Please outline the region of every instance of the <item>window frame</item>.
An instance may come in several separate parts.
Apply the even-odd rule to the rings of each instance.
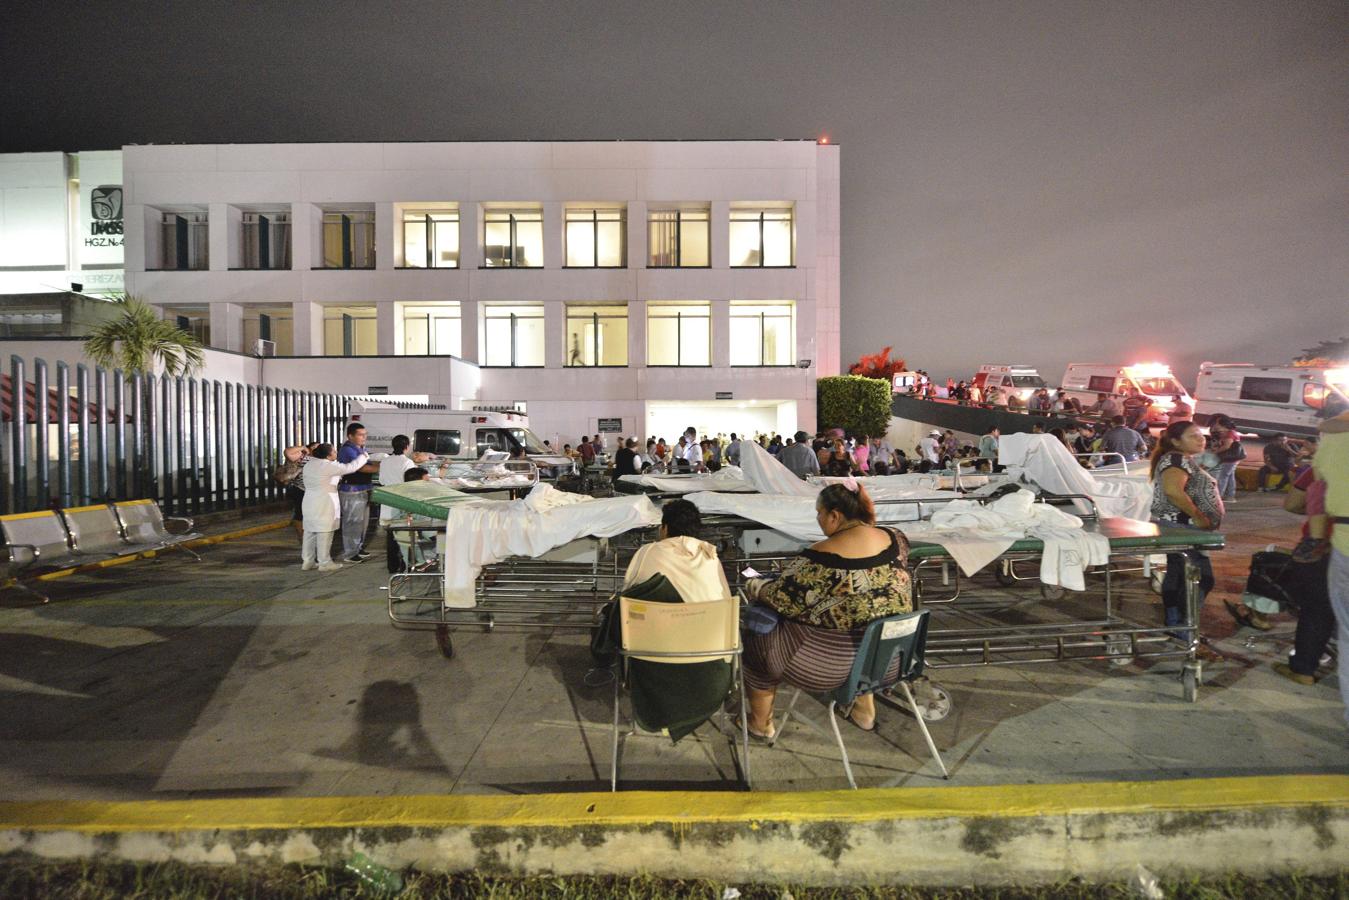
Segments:
[[[461,429],[442,429],[415,429],[413,433],[413,443],[411,449],[415,452],[429,452],[438,456],[447,456],[452,458],[461,455],[463,445]],[[448,436],[452,449],[448,454],[439,452],[440,441],[443,436]],[[432,449],[427,449],[428,442]],[[424,440],[429,437],[432,441]]]
[[[1292,401],[1294,380],[1290,377],[1243,376],[1238,392],[1238,401],[1289,405]],[[1268,396],[1260,396],[1261,391],[1265,392],[1277,385],[1283,392],[1280,399],[1272,399]]]
[[[459,209],[447,209],[403,210],[401,217],[403,249],[401,269],[459,269],[462,256],[462,219]],[[443,265],[435,264],[435,241],[433,235],[437,226],[452,224],[456,232],[454,265]],[[407,230],[410,225],[419,225],[425,229],[423,238],[425,265],[413,265],[408,263],[407,246]],[[433,216],[452,216],[452,219],[438,220]]]
[[[293,228],[289,212],[272,212],[242,211],[240,222],[241,234],[240,259],[242,271],[289,271],[293,266]],[[273,242],[278,235],[273,229],[284,229],[285,238],[282,265],[274,267],[272,257],[275,253]],[[257,265],[248,265],[250,255],[255,258]],[[258,249],[253,250],[255,243]]]
[[[563,269],[606,269],[610,270],[627,268],[627,215],[625,207],[582,207],[564,210],[563,218],[564,250]],[[618,213],[617,223],[619,230],[619,251],[620,263],[615,266],[599,264],[600,249],[599,228],[600,222],[611,223],[616,220],[599,218],[601,213]],[[571,263],[570,231],[573,224],[584,224],[588,221],[591,226],[593,263],[589,265],[576,265]],[[573,213],[589,213],[590,217],[571,218]]]
[[[795,207],[765,208],[746,207],[746,208],[731,208],[728,217],[728,224],[739,222],[754,221],[750,219],[737,219],[735,214],[757,212],[758,234],[758,257],[759,261],[757,265],[739,265],[733,262],[729,263],[730,268],[790,269],[796,268],[795,215]],[[764,260],[766,255],[764,251],[764,237],[766,216],[780,212],[787,212],[787,219],[789,235],[789,262],[784,265],[765,265]]]
[[[505,316],[491,316],[492,305],[485,307],[483,315],[483,337],[484,343],[488,338],[487,320],[501,320],[510,319],[510,363],[506,365],[482,363],[479,368],[511,368],[534,369],[546,368],[547,355],[546,348],[546,308],[541,304],[516,304],[512,306],[533,306],[539,310],[539,316],[522,316],[513,311]],[[540,364],[523,365],[517,362],[519,348],[518,343],[519,336],[518,323],[520,319],[537,319],[544,323],[544,362]],[[485,342],[483,348],[484,360],[488,355]]]
[[[647,368],[711,368],[713,364],[712,308],[710,303],[682,305],[668,304],[653,304],[658,308],[665,306],[676,309],[675,315],[663,314],[653,314],[648,305],[647,320]],[[681,309],[705,309],[704,315],[690,317],[704,320],[707,324],[707,363],[683,363],[682,319],[684,315]],[[651,363],[651,333],[650,322],[654,319],[674,319],[676,324],[675,363]]]
[[[315,268],[322,270],[355,270],[362,271],[376,269],[376,216],[373,211],[355,210],[324,210],[321,219],[321,230],[320,251],[323,264]],[[356,224],[369,229],[369,265],[355,265],[355,242],[353,238]],[[334,226],[340,229],[342,238],[341,265],[328,265],[326,249],[327,241],[327,229]],[[329,222],[328,216],[339,216],[341,221]]]
[[[208,271],[210,266],[209,214],[205,212],[162,212],[160,222],[160,268],[153,271]],[[169,245],[164,232],[170,228],[174,230],[173,250],[175,265],[167,266]],[[178,237],[181,230],[183,240]]]
[[[1084,390],[1088,392],[1099,393],[1105,393],[1108,395],[1116,394],[1119,382],[1118,376],[1093,375],[1089,375],[1086,386]],[[1108,378],[1111,385],[1107,388],[1099,386],[1098,380]]]
[[[514,249],[517,245],[517,229],[523,215],[537,216],[537,219],[522,220],[532,223],[538,222],[541,238],[543,238],[544,225],[542,209],[509,208],[485,209],[483,213],[483,239],[484,257],[479,269],[545,269],[546,258],[541,258],[540,264],[536,266],[519,265],[514,256]],[[509,232],[510,263],[506,265],[489,265],[486,250],[487,245],[486,232],[490,224],[503,224],[499,221],[494,222],[489,218],[494,214],[508,216]]]
[[[648,244],[647,269],[672,269],[693,268],[702,269],[711,268],[712,263],[711,244],[711,211],[709,207],[698,209],[667,208],[648,210],[647,223],[647,238]],[[675,256],[676,262],[672,265],[658,265],[651,262],[651,244],[650,235],[654,214],[671,214],[675,215]],[[700,220],[690,220],[690,222],[700,221],[706,232],[706,242],[708,249],[707,262],[700,265],[684,264],[682,255],[684,218],[686,213],[696,213],[704,217]]]
[[[463,325],[462,306],[455,302],[453,314],[449,314],[449,310],[439,310],[433,305],[408,303],[402,311],[401,317],[403,330],[402,353],[397,355],[416,358],[449,356],[462,358]],[[459,330],[459,353],[440,352],[435,346],[436,324],[442,321],[456,322]],[[407,353],[408,336],[406,324],[410,321],[423,321],[426,325],[427,353]],[[406,311],[406,306],[431,310],[423,313],[410,313]]]
[[[592,369],[605,368],[629,368],[628,347],[624,347],[624,363],[620,365],[616,364],[599,364],[571,363],[571,349],[565,345],[566,338],[570,331],[570,325],[573,321],[582,322],[590,321],[594,324],[593,336],[595,344],[591,349],[593,359],[600,359],[599,344],[599,323],[601,319],[623,319],[626,325],[630,326],[627,304],[601,304],[579,303],[568,304],[564,310],[563,336],[564,342],[564,368]],[[576,307],[597,308],[608,308],[622,311],[621,315],[603,315],[598,312],[593,312],[589,314],[573,315],[571,309]]]
[[[759,324],[758,358],[760,363],[742,363],[730,362],[730,366],[734,368],[795,368],[794,358],[785,363],[763,363],[766,353],[765,343],[767,332],[765,325],[767,319],[787,319],[790,343],[795,344],[795,306],[790,303],[765,303],[739,304],[741,308],[760,307],[760,313],[736,315],[737,304],[732,304],[728,319],[757,319]],[[774,306],[781,307],[786,311],[785,315],[770,315],[761,308]]]

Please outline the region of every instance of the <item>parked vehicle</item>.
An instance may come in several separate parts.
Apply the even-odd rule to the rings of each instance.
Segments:
[[[1266,436],[1277,433],[1306,436],[1315,434],[1329,396],[1349,394],[1349,368],[1335,368],[1276,366],[1258,366],[1250,364],[1223,364],[1204,362],[1201,367],[1196,384],[1195,421],[1205,425],[1213,415],[1226,414],[1243,430]]]
[[[982,393],[986,396],[989,387],[998,386],[1004,394],[1010,396],[1013,392],[1023,400],[1028,400],[1037,390],[1048,386],[1035,368],[1022,365],[995,365],[987,364],[981,366],[973,378],[973,384],[979,387]]]
[[[1174,405],[1173,397],[1178,395],[1193,409],[1193,402],[1185,388],[1176,379],[1169,366],[1159,363],[1138,363],[1130,365],[1088,364],[1071,363],[1065,372],[1060,392],[1076,398],[1085,406],[1095,402],[1099,393],[1125,396],[1135,387],[1153,402],[1148,411],[1148,424],[1165,424]]]
[[[479,459],[485,451],[524,451],[526,457],[538,466],[543,477],[550,477],[574,471],[573,463],[559,451],[550,451],[529,428],[528,417],[522,413],[493,411],[405,408],[397,404],[371,401],[351,401],[351,419],[367,426],[367,449],[373,453],[391,453],[393,436],[404,433],[411,439],[413,452],[424,452],[448,459],[468,461]]]

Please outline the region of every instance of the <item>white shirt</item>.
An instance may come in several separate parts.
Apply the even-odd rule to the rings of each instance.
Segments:
[[[939,440],[929,435],[921,439],[918,445],[919,450],[923,458],[934,464],[939,462]]]
[[[700,445],[696,441],[688,443],[680,456],[689,463],[691,467],[695,468],[703,466],[703,457]]]
[[[406,454],[390,454],[379,463],[379,484],[387,487],[403,483],[403,474],[406,470],[415,466],[414,461]],[[381,505],[379,522],[385,525],[404,514],[393,506]]]

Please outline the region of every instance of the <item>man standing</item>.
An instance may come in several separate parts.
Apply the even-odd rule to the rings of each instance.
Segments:
[[[943,434],[938,430],[933,430],[920,440],[916,448],[920,458],[920,463],[927,463],[929,469],[938,465],[940,461],[940,440]]]
[[[583,435],[577,447],[584,467],[593,464],[596,455],[594,446],[590,441],[589,436]]]
[[[726,448],[725,453],[725,458],[728,465],[740,466],[741,450],[741,443],[739,438],[736,433],[730,433],[730,442]]]
[[[995,424],[988,432],[980,438],[978,450],[979,459],[988,461],[990,470],[996,470],[1000,432],[999,428]]]
[[[618,483],[622,475],[640,475],[640,459],[636,450],[637,444],[636,439],[630,438],[616,451],[613,475],[613,482]]]
[[[405,435],[399,434],[392,439],[392,453],[384,458],[378,465],[379,485],[386,487],[404,483],[404,473],[429,457],[429,454],[409,454],[410,439]],[[380,527],[385,527],[403,514],[399,509],[381,504],[379,518]]]
[[[1187,421],[1193,419],[1193,409],[1191,405],[1185,402],[1180,393],[1172,396],[1172,406],[1168,416],[1168,425],[1180,421]]]
[[[372,489],[373,475],[379,471],[379,465],[368,463],[355,471],[342,477],[338,484],[343,551],[341,560],[359,563],[370,557],[364,551],[364,543],[369,521],[369,501]],[[347,426],[347,440],[338,451],[337,463],[348,464],[365,455],[366,428],[357,421]]]
[[[1260,468],[1258,483],[1260,492],[1265,492],[1269,474],[1278,474],[1282,477],[1272,490],[1279,491],[1290,483],[1293,460],[1293,454],[1285,434],[1276,434],[1263,450],[1264,465]]]
[[[684,443],[680,457],[686,462],[692,472],[705,471],[701,447],[697,437],[697,430],[691,426],[686,429],[683,437]]]
[[[1349,722],[1349,653],[1345,649],[1349,644],[1349,411],[1342,411],[1334,417],[1323,420],[1320,426],[1320,445],[1314,460],[1314,468],[1318,477],[1326,483],[1325,509],[1335,524],[1331,533],[1331,549],[1328,577],[1330,603],[1336,619],[1340,651],[1338,657],[1338,680],[1342,698],[1346,706],[1346,722]]]
[[[1140,392],[1137,387],[1133,387],[1123,403],[1123,414],[1129,427],[1135,429],[1146,422],[1147,412],[1151,404],[1151,400]]]
[[[1147,443],[1140,433],[1127,426],[1124,415],[1116,415],[1112,421],[1112,426],[1102,437],[1100,450],[1104,453],[1113,453],[1120,454],[1126,462],[1134,462],[1147,453]]]
[[[818,475],[820,471],[817,456],[809,444],[810,437],[805,431],[799,431],[794,435],[795,443],[781,451],[778,456],[778,460],[798,477],[804,479],[811,475]]]

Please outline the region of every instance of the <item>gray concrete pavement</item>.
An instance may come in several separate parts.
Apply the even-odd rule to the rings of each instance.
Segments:
[[[290,531],[274,531],[205,548],[201,564],[173,555],[48,582],[53,603],[37,608],[16,592],[0,593],[0,800],[93,799],[572,791],[607,788],[612,689],[584,685],[589,657],[585,635],[458,631],[453,660],[442,658],[430,633],[397,631],[388,624],[379,587],[384,577],[381,557],[328,576],[299,571],[297,542]],[[934,676],[954,697],[955,710],[932,730],[956,784],[972,785],[1292,773],[1349,773],[1349,734],[1333,673],[1309,689],[1290,684],[1269,669],[1291,644],[1294,621],[1283,617],[1267,635],[1235,629],[1220,600],[1239,594],[1250,552],[1267,543],[1291,544],[1297,522],[1277,509],[1278,495],[1242,494],[1227,522],[1231,549],[1218,557],[1219,584],[1205,611],[1206,630],[1230,659],[1208,666],[1198,703],[1184,703],[1174,661],[1113,667],[1099,663],[942,670]],[[622,762],[626,787],[736,788],[734,762],[726,738],[708,726],[676,746],[655,735],[627,739]],[[942,785],[912,719],[883,706],[877,735],[842,726],[862,784]],[[756,788],[789,790],[844,786],[832,742],[796,726],[774,748],[753,747]],[[1123,582],[1125,601],[1141,619],[1160,619],[1160,605],[1136,577]],[[980,593],[1007,593],[983,577]]]

